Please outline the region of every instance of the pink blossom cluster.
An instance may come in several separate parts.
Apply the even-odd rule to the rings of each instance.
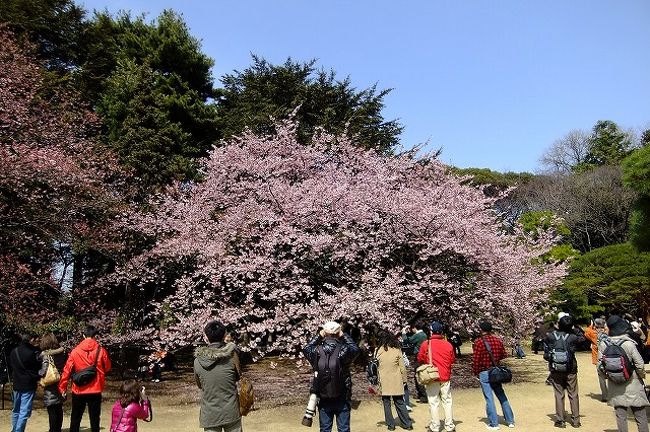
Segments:
[[[147,311],[147,322],[158,330],[157,342],[169,347],[182,346],[198,338],[206,319],[217,318],[229,324],[243,338],[244,348],[262,356],[269,352],[296,353],[323,321],[350,316],[364,323],[374,322],[393,331],[412,319],[438,319],[458,327],[472,326],[478,318],[491,318],[507,335],[516,336],[529,332],[537,310],[565,273],[565,266],[534,260],[553,246],[554,236],[540,234],[533,240],[522,232],[506,233],[493,205],[497,198],[487,198],[481,190],[460,184],[464,179],[448,174],[447,167],[431,157],[383,156],[355,147],[348,138],[319,133],[311,147],[297,143],[294,124],[289,121],[277,123],[275,135],[259,137],[249,132],[213,150],[204,163],[205,181],[159,197],[155,212],[126,214],[120,223],[156,239],[155,245],[120,268],[107,283],[144,290],[146,286],[159,286]]]

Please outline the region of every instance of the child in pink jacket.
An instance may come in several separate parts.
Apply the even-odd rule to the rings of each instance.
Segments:
[[[123,383],[120,388],[120,398],[114,405],[112,411],[112,420],[110,430],[112,432],[137,432],[137,419],[141,419],[145,420],[151,416],[151,409],[150,402],[146,395],[144,386],[140,386],[140,384],[134,380],[123,381]]]

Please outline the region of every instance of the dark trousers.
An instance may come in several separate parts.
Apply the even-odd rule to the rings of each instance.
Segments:
[[[337,431],[340,432],[350,432],[350,414],[351,406],[350,401],[345,399],[325,400],[321,399],[318,404],[319,416],[320,432],[331,432],[332,430],[334,420],[336,417]]]
[[[634,415],[637,426],[639,432],[648,432],[648,423],[646,411],[646,407],[630,407]],[[628,411],[627,407],[617,406],[615,410],[618,432],[628,432],[627,415]]]
[[[51,405],[47,407],[48,416],[49,420],[49,432],[61,432],[62,428],[63,420],[63,404],[54,404],[56,405]]]
[[[578,385],[577,374],[573,373],[551,372],[550,375],[554,391],[555,399],[556,419],[559,421],[565,421],[564,415],[565,411],[565,391],[568,396],[571,410],[571,416],[573,421],[579,421],[579,408]]]
[[[386,425],[389,427],[395,427],[395,420],[392,414],[391,399],[392,398],[394,405],[395,405],[398,417],[402,425],[407,428],[411,426],[411,420],[408,414],[404,400],[403,396],[382,396],[382,399],[384,411]]]
[[[101,393],[89,394],[76,394],[72,393],[72,403],[70,425],[70,432],[79,432],[82,417],[87,404],[90,423],[91,432],[100,432],[100,420],[102,396]]]

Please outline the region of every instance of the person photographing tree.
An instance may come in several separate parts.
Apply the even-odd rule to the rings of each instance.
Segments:
[[[311,392],[317,395],[319,399],[318,405],[320,432],[331,432],[335,417],[338,432],[350,432],[350,418],[352,386],[350,367],[360,351],[357,345],[349,335],[343,332],[339,323],[331,321],[324,324],[317,334],[303,349],[303,353],[312,366],[315,376],[312,386]]]

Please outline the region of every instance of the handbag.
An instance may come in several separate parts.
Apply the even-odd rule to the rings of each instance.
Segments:
[[[512,373],[510,369],[504,366],[497,365],[494,359],[494,357],[490,346],[485,339],[486,338],[481,338],[486,349],[489,355],[492,365],[488,370],[488,381],[492,384],[499,384],[508,383],[512,381]]]
[[[440,381],[440,377],[438,369],[433,365],[432,358],[432,345],[430,340],[428,346],[428,363],[420,366],[416,370],[416,378],[419,384],[426,385],[436,381]]]
[[[97,365],[100,354],[101,346],[98,346],[96,353],[96,357],[93,365],[87,367],[76,372],[72,372],[72,380],[74,384],[81,387],[89,384],[96,378],[97,374]]]
[[[44,376],[40,379],[39,384],[44,388],[57,383],[60,381],[61,376],[53,360],[52,356],[48,355],[47,358],[48,365],[47,370]]]
[[[240,416],[246,416],[253,408],[255,397],[252,382],[248,379],[242,376],[239,360],[239,358],[236,353],[233,353],[233,363],[239,378],[239,390],[238,395],[240,411]]]

